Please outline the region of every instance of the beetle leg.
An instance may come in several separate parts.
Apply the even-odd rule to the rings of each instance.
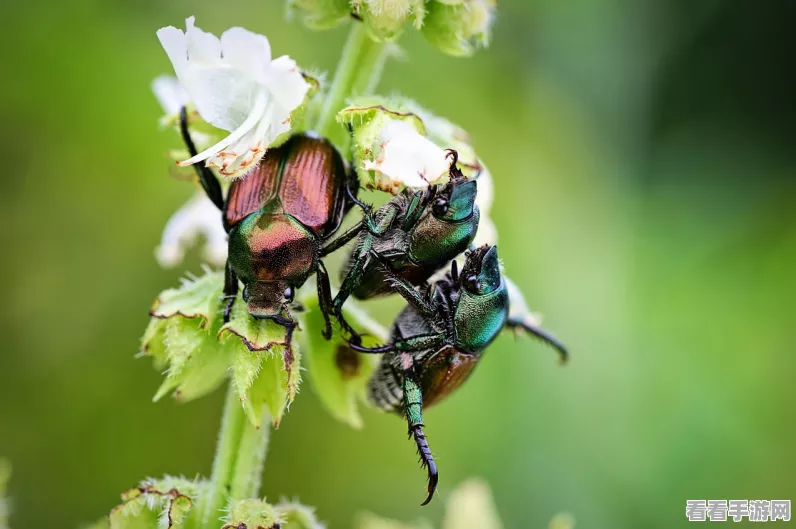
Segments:
[[[320,310],[323,316],[325,326],[322,335],[327,340],[331,339],[332,331],[331,322],[329,316],[332,310],[332,298],[328,273],[323,262],[319,260],[316,279]]]
[[[353,226],[323,247],[320,252],[320,257],[324,257],[329,254],[344,246],[359,234],[365,226],[364,221],[361,221]]]
[[[445,339],[444,334],[430,334],[414,336],[406,339],[397,340],[392,343],[377,347],[365,347],[358,344],[350,343],[351,348],[357,351],[365,353],[376,353],[395,352],[408,353],[437,348],[443,344]]]
[[[506,327],[510,328],[515,331],[522,330],[540,339],[545,343],[553,347],[558,352],[560,359],[560,363],[564,364],[568,362],[569,356],[566,346],[557,338],[552,334],[538,326],[534,325],[527,321],[520,319],[515,319],[509,318],[506,323]]]
[[[412,285],[399,277],[394,273],[389,264],[382,256],[372,249],[369,253],[374,259],[380,263],[390,283],[391,288],[400,295],[411,305],[425,316],[432,317],[436,315],[436,311]]]
[[[368,253],[371,247],[371,237],[369,233],[365,233],[354,252],[355,257],[347,274],[342,283],[338,292],[333,301],[332,311],[342,327],[349,332],[353,330],[345,320],[342,311],[342,307],[352,292],[360,282],[363,270],[368,257]]]
[[[212,202],[220,209],[224,210],[224,200],[222,190],[219,181],[209,168],[197,162],[193,166],[202,187]],[[181,134],[191,156],[192,157],[198,154],[197,150],[190,135],[187,118],[187,111],[184,105],[180,110],[180,126]]]
[[[225,301],[225,305],[223,315],[223,322],[228,324],[232,308],[237,297],[239,286],[238,279],[229,262],[227,262],[225,269],[225,279],[223,293],[223,298]]]
[[[435,492],[439,478],[436,464],[424,433],[422,394],[413,365],[412,358],[408,355],[401,355],[401,361],[404,367],[403,376],[403,403],[404,411],[408,424],[408,430],[410,438],[414,438],[422,467],[427,469],[428,476],[427,497],[421,505],[427,505],[431,500]]]

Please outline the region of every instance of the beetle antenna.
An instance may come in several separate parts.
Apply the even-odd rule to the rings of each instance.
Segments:
[[[451,264],[451,277],[454,283],[458,283],[459,278],[458,265],[457,261],[454,259]]]
[[[559,355],[560,364],[566,364],[569,359],[569,354],[565,345],[551,333],[541,328],[521,320],[509,320],[506,325],[515,329],[521,329],[538,338],[542,341],[556,350]]]

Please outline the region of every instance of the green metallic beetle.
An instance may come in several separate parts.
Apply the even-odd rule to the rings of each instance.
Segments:
[[[390,343],[382,347],[367,348],[351,342],[352,349],[367,353],[385,353],[368,385],[368,398],[378,408],[404,414],[408,422],[410,436],[414,438],[422,464],[428,471],[428,494],[423,506],[432,499],[438,480],[438,471],[424,434],[423,409],[440,401],[457,388],[469,377],[486,348],[504,328],[523,329],[542,339],[557,349],[563,361],[567,360],[567,352],[563,345],[551,335],[537,328],[529,329],[527,321],[509,316],[509,296],[506,283],[501,273],[496,246],[486,245],[468,252],[460,274],[454,260],[450,272],[426,289],[416,289],[409,283],[390,273],[387,260],[380,262],[392,288],[407,300],[408,305],[397,317],[392,327]]]
[[[365,205],[359,204],[365,212],[362,221],[336,239],[335,244],[342,246],[358,235],[358,241],[349,258],[347,267],[343,269],[342,284],[333,302],[333,311],[341,325],[358,343],[358,335],[343,318],[341,308],[350,295],[362,300],[393,293],[380,261],[386,261],[393,274],[412,285],[422,284],[449,262],[468,248],[476,235],[480,214],[475,202],[477,190],[476,180],[466,178],[456,166],[457,152],[449,149],[448,154],[452,158],[449,183],[430,186],[422,190],[405,190],[371,214]]]

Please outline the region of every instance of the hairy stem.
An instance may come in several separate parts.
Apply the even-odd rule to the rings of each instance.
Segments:
[[[266,453],[270,421],[265,417],[259,430],[253,427],[246,416],[233,384],[229,383],[209,488],[204,500],[206,502],[201,510],[201,527],[215,527],[222,516],[230,500],[238,500],[256,496],[259,492],[260,480]]]
[[[363,23],[354,20],[350,30],[329,91],[327,95],[315,129],[320,135],[328,138],[338,146],[343,146],[347,140],[345,132],[341,127],[336,126],[336,115],[344,106],[346,98],[355,95],[366,95],[372,92],[377,85],[386,59],[386,46],[382,43],[375,42],[367,34]]]
[[[255,428],[248,419],[244,420],[237,458],[231,480],[230,500],[237,500],[258,497],[269,438],[269,432],[271,420],[266,410],[263,415],[261,422],[261,428]]]

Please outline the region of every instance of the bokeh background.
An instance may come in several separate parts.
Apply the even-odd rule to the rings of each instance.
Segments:
[[[314,506],[332,528],[350,527],[357,511],[368,510],[405,521],[424,516],[438,523],[452,486],[473,475],[487,478],[507,528],[540,528],[560,511],[571,511],[582,528],[668,528],[685,525],[685,499],[755,498],[796,499],[793,407],[796,269],[794,24],[796,4],[790,1],[691,0],[501,0],[493,47],[466,61],[441,55],[416,34],[402,39],[406,59],[389,63],[380,91],[401,91],[467,128],[494,175],[501,257],[547,325],[570,345],[574,361],[561,369],[551,351],[526,338],[501,337],[490,349],[471,382],[427,415],[427,433],[442,470],[440,499],[420,509],[425,482],[401,419],[367,410],[362,431],[353,431],[325,413],[307,383],[271,443],[264,480],[267,497],[288,496]],[[147,475],[209,473],[224,392],[184,405],[149,402],[161,378],[146,360],[134,360],[149,305],[158,291],[176,284],[181,272],[160,270],[152,256],[165,221],[192,193],[191,186],[174,178],[165,154],[176,138],[156,125],[160,110],[149,89],[150,80],[171,69],[154,31],[193,14],[202,28],[218,33],[235,24],[269,35],[275,54],[290,53],[302,66],[333,70],[346,29],[316,34],[285,18],[281,1],[37,1],[2,3],[3,79],[0,89],[0,136],[4,158],[0,212],[3,258],[0,262],[2,354],[0,358],[0,454],[13,460],[13,528],[75,527],[98,518],[117,502],[118,494]],[[194,252],[186,267],[197,272],[201,263]]]

